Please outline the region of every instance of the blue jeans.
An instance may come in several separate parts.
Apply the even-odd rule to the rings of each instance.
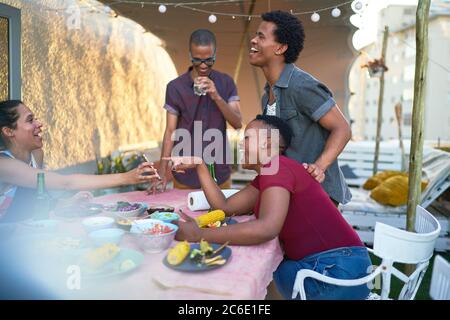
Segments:
[[[314,254],[297,261],[284,259],[274,273],[274,279],[279,292],[283,295],[285,299],[292,299],[293,288],[297,273],[300,269],[309,269],[330,277],[338,279],[355,279],[363,277],[370,273],[372,264],[366,248],[364,247],[343,247]],[[306,278],[304,283],[307,300],[356,300],[365,299],[369,293],[369,286],[365,284],[358,286],[347,287],[328,284],[318,280],[310,278]],[[300,299],[298,294],[297,299]]]

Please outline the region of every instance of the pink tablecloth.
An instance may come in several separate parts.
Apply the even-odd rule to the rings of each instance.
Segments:
[[[255,246],[230,246],[232,250],[232,256],[228,263],[222,267],[215,270],[198,273],[179,272],[168,268],[161,262],[168,252],[154,253],[144,253],[145,259],[138,269],[122,276],[118,279],[104,280],[99,283],[87,283],[76,295],[85,298],[140,299],[264,299],[267,292],[266,288],[272,280],[272,275],[282,259],[282,253],[277,238],[266,243]],[[164,204],[173,206],[177,209],[182,208],[184,212],[192,216],[200,214],[189,211],[187,207],[187,194],[191,191],[171,190],[157,195],[148,195],[144,192],[133,192],[109,195],[93,199],[98,203],[104,203],[120,201],[139,202],[144,202],[149,205]],[[120,246],[131,248],[142,252],[131,235],[126,235]],[[253,216],[236,217],[239,222],[254,219]],[[81,225],[71,221],[72,227]]]

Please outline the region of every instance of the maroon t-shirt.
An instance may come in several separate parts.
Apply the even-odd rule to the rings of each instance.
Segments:
[[[215,170],[217,180],[220,185],[230,178],[231,170],[231,166],[224,163],[229,163],[231,158],[227,161],[226,156],[228,147],[228,156],[232,157],[229,146],[226,133],[226,121],[222,113],[216,104],[208,94],[204,96],[198,96],[194,94],[193,87],[193,80],[191,76],[192,66],[188,71],[167,84],[166,99],[164,107],[168,112],[178,116],[178,120],[177,129],[185,129],[191,133],[191,146],[190,150],[183,150],[182,155],[187,156],[195,156],[202,157],[203,151],[212,141],[202,141],[206,130],[211,129],[217,129],[221,132],[223,147],[222,152],[223,156],[219,160],[218,154],[212,156],[217,156]],[[228,75],[212,69],[209,77],[214,83],[218,92],[224,101],[228,103],[239,100],[236,86],[232,78]],[[190,169],[182,174],[173,173],[176,180],[183,184],[196,188],[200,188],[200,184],[195,169]],[[194,129],[194,125],[196,121],[201,121],[202,125],[201,129],[197,133]],[[182,140],[174,143],[174,147],[183,142]],[[211,140],[215,141],[215,138],[205,137],[205,140]],[[194,147],[195,141],[200,141],[200,145]]]
[[[294,260],[299,260],[307,256],[336,248],[363,245],[357,234],[345,220],[322,187],[306,170],[300,163],[284,156],[279,156],[279,171],[273,175],[258,175],[250,184],[260,191],[254,211],[258,218],[261,196],[266,189],[275,186],[281,187],[291,192],[289,207],[285,222],[279,235],[279,239],[288,258]]]

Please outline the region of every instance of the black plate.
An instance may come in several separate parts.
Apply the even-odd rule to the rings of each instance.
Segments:
[[[200,265],[200,266],[193,262],[192,261],[189,256],[193,249],[200,249],[200,245],[197,243],[195,244],[190,244],[191,249],[189,254],[186,258],[181,264],[174,266],[169,264],[167,260],[167,256],[163,259],[163,263],[168,267],[175,270],[186,272],[196,272],[212,270],[222,267],[224,265],[211,265],[213,266]],[[226,247],[215,255],[212,255],[211,258],[220,255],[226,260],[226,265],[230,259],[232,251],[230,247]],[[214,250],[215,250],[221,246],[220,244],[211,244]]]
[[[238,222],[238,221],[232,218],[228,217],[226,217],[222,223],[227,223],[225,224],[230,225],[237,224]],[[207,227],[202,227],[205,228],[209,228]],[[222,228],[222,225],[221,226]]]

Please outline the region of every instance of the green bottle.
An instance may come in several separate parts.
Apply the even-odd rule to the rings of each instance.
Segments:
[[[38,220],[45,219],[49,219],[50,203],[50,197],[45,188],[45,174],[41,172],[37,174],[37,191],[35,199],[34,208],[34,218]]]
[[[208,169],[211,176],[217,185],[217,181],[215,173],[215,166],[214,162],[209,164],[208,165]]]

